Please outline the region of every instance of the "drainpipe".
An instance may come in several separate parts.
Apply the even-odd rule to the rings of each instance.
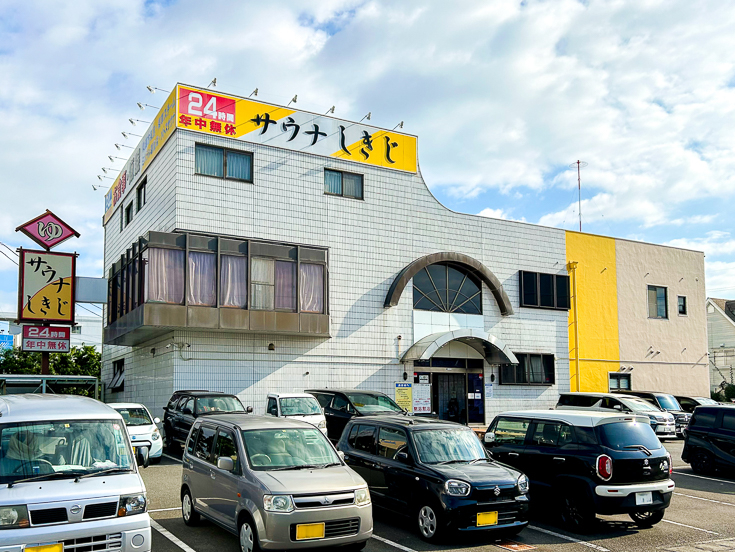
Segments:
[[[570,261],[567,265],[567,271],[573,276],[573,289],[572,293],[574,318],[574,336],[575,354],[577,391],[581,391],[580,361],[579,340],[578,310],[577,305],[577,283],[576,270],[579,263],[575,261]]]

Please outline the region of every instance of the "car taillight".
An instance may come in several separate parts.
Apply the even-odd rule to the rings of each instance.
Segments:
[[[669,475],[672,475],[673,473],[673,463],[672,458],[670,452],[668,455],[668,464],[669,468],[668,469]]]
[[[602,455],[597,458],[596,470],[597,468],[597,474],[602,480],[607,481],[612,478],[613,469],[612,460],[608,455]]]

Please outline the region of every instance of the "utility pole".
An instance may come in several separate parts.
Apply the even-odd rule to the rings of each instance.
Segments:
[[[583,161],[578,160],[570,164],[569,167],[573,169],[576,168],[578,173],[578,204],[579,226],[579,231],[582,232],[581,202],[581,168],[587,167],[588,163]]]

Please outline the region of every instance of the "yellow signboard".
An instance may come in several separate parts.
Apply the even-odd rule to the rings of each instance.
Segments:
[[[176,126],[180,128],[313,154],[337,158],[354,162],[409,172],[417,172],[417,138],[414,136],[326,116],[274,105],[179,84]]]
[[[413,412],[412,383],[406,382],[395,382],[395,402],[402,408],[409,412]]]

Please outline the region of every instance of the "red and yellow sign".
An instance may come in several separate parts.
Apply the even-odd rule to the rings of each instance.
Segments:
[[[75,268],[76,254],[56,253],[20,249],[20,269],[18,307],[18,321],[23,322],[39,321],[74,324],[74,302]]]

